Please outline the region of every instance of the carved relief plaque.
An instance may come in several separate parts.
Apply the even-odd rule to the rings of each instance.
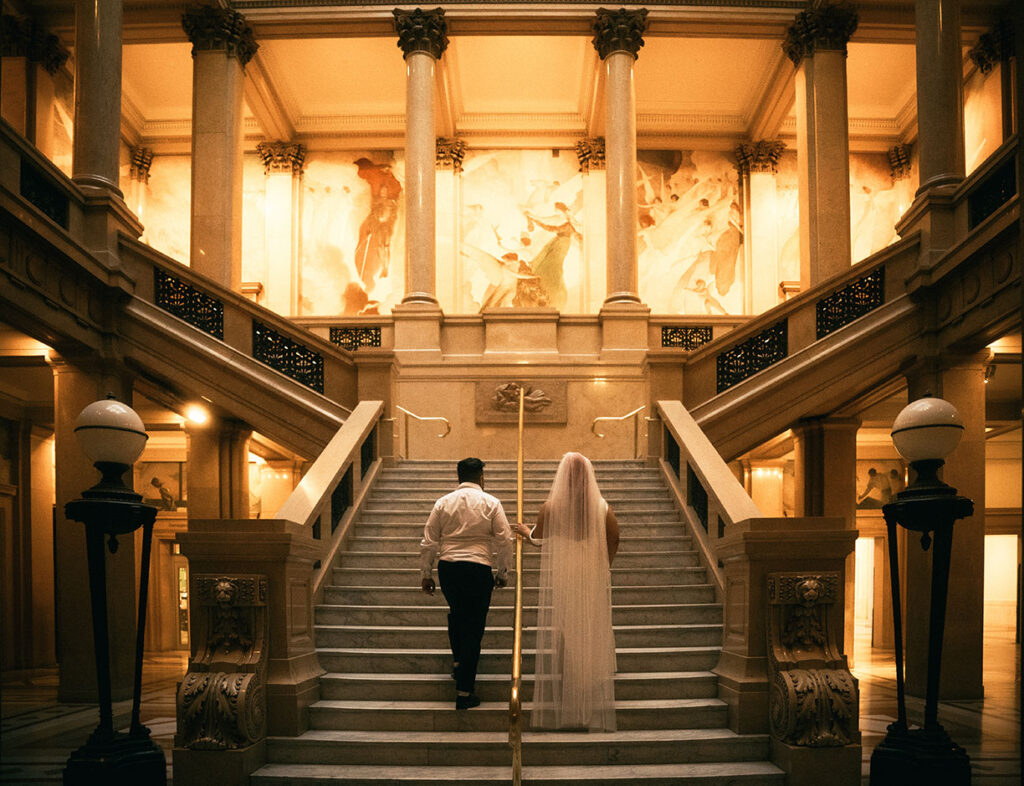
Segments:
[[[524,405],[524,423],[542,423],[563,424],[567,423],[567,382],[555,380],[492,380],[476,382],[475,405],[475,419],[477,424],[517,424],[518,418],[519,386],[523,386],[525,390]]]

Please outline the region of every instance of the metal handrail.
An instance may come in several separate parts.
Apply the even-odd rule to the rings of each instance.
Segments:
[[[522,728],[521,695],[522,609],[522,594],[523,574],[522,565],[523,553],[522,536],[517,531],[515,535],[515,587],[514,628],[511,689],[509,708],[509,743],[513,750],[513,786],[521,786],[522,772]],[[517,474],[517,526],[523,523],[523,474],[524,452],[523,430],[524,418],[524,386],[519,387]]]
[[[411,417],[422,422],[431,421],[442,421],[445,425],[445,429],[444,433],[437,435],[439,439],[445,438],[451,431],[451,425],[447,418],[439,416],[420,416],[408,410],[401,406],[396,405],[396,409],[403,413],[405,416],[403,423],[404,445],[403,458],[409,459],[409,439],[408,418]]]
[[[603,421],[623,421],[637,415],[647,407],[643,405],[622,416],[607,416],[595,417],[592,423],[591,430],[598,438],[604,438],[604,434],[597,431],[597,423]],[[636,417],[634,425],[634,440],[633,457],[638,458],[640,434],[640,418]]]

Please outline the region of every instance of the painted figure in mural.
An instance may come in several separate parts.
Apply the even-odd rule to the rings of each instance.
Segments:
[[[367,294],[359,284],[350,281],[346,286],[342,296],[343,305],[342,313],[346,315],[379,315],[379,302],[375,300],[370,300]]]
[[[530,229],[534,225],[554,234],[531,263],[532,270],[538,278],[552,305],[560,311],[565,309],[567,293],[564,277],[564,262],[574,237],[577,241],[582,241],[582,236],[573,223],[568,206],[562,202],[555,202],[555,208],[561,214],[550,222],[542,220],[530,212],[525,213]]]
[[[546,296],[529,264],[523,260],[514,252],[507,252],[499,258],[479,248],[467,245],[462,248],[462,255],[474,261],[487,276],[489,284],[484,294],[480,310],[514,306],[542,306],[548,304]]]
[[[738,254],[743,242],[741,214],[737,202],[731,202],[726,227],[714,242],[714,250],[711,256],[710,264],[717,292],[721,295],[727,294],[735,280]]]
[[[387,278],[390,259],[390,243],[398,213],[398,201],[403,188],[388,164],[377,164],[364,157],[354,162],[358,169],[358,176],[369,184],[371,198],[370,211],[360,226],[358,240],[354,256],[356,269],[365,288],[369,293],[376,278]]]
[[[892,494],[892,488],[888,477],[879,472],[872,466],[868,471],[868,478],[865,490],[858,496],[856,508],[861,509],[878,509],[891,500]]]

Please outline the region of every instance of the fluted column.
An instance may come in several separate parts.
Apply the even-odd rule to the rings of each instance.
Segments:
[[[257,144],[257,150],[264,163],[266,178],[265,200],[267,212],[266,235],[266,271],[261,275],[266,294],[263,304],[281,315],[298,315],[299,272],[298,261],[298,200],[306,151],[303,145],[277,141]]]
[[[745,247],[748,270],[749,313],[757,315],[777,305],[780,300],[778,287],[780,279],[777,236],[776,179],[778,160],[786,144],[780,141],[763,140],[738,146],[735,152],[738,170],[744,184],[744,225],[746,229]]]
[[[406,92],[406,192],[406,293],[402,302],[437,305],[435,266],[435,160],[434,73],[436,61],[440,59],[448,45],[447,28],[443,10],[438,8],[431,11],[395,9],[394,13],[398,42],[407,65]]]
[[[605,65],[606,73],[606,128],[605,145],[607,208],[607,294],[605,303],[639,303],[636,242],[637,234],[636,142],[635,95],[633,80],[633,65],[644,42],[642,37],[646,27],[647,9],[611,11],[599,8],[594,25],[594,45]]]
[[[820,4],[801,12],[787,32],[782,48],[797,67],[796,100],[801,278],[801,287],[805,290],[848,269],[851,263],[848,121],[846,66],[846,45],[857,26],[857,12],[849,5]]]
[[[963,115],[962,60],[959,0],[915,0],[916,59],[919,162],[919,193],[938,186],[960,183],[965,174],[965,161]]]
[[[187,10],[182,18],[182,25],[192,44],[193,71],[192,161],[190,263],[193,269],[225,287],[241,291],[242,160],[244,67],[259,48],[243,16],[231,9],[207,6]]]

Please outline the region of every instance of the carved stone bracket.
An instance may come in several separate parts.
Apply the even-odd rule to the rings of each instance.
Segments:
[[[580,140],[575,144],[575,149],[579,163],[579,170],[584,173],[594,170],[602,170],[606,169],[605,150],[605,141],[603,137]]]
[[[192,45],[192,55],[204,50],[225,50],[229,56],[235,56],[243,67],[252,59],[259,47],[243,15],[231,9],[212,6],[199,6],[186,10],[182,17],[182,26]]]
[[[150,169],[153,158],[153,152],[151,148],[145,147],[132,147],[130,150],[130,178],[144,183],[149,183]]]
[[[839,572],[816,573],[770,573],[767,578],[769,611],[766,629],[771,690],[770,699],[770,726],[772,735],[789,745],[808,747],[837,747],[859,742],[858,719],[858,688],[839,645],[836,632],[842,625],[843,608],[838,604],[840,580]]]
[[[778,169],[778,162],[781,155],[786,146],[784,141],[770,140],[763,140],[751,143],[743,143],[736,147],[735,154],[737,169],[741,175],[748,175],[752,172],[763,172],[776,173]]]
[[[177,733],[174,745],[197,750],[222,750],[244,748],[261,740],[266,734],[266,678],[269,628],[268,615],[267,577],[262,575],[231,575],[197,574],[192,577],[193,597],[192,629],[196,638],[196,657],[192,660],[177,693]]]
[[[858,13],[854,7],[844,2],[837,4],[817,4],[799,13],[790,27],[782,44],[785,53],[797,67],[805,57],[809,57],[819,50],[841,51],[845,54],[848,41],[858,27]]]
[[[303,170],[306,150],[302,144],[290,143],[282,141],[273,141],[257,143],[257,151],[263,161],[266,174],[273,173],[290,173],[294,175],[301,174]]]
[[[436,141],[436,167],[440,169],[450,169],[457,174],[462,172],[466,148],[465,141],[440,137]]]
[[[910,176],[911,168],[911,149],[909,144],[900,143],[892,146],[887,152],[890,168],[892,180],[895,182],[906,178]]]
[[[425,52],[439,60],[448,46],[447,25],[443,9],[439,7],[427,12],[419,8],[409,11],[395,8],[394,15],[395,29],[399,36],[398,45],[402,50],[404,59],[414,52]]]
[[[2,57],[24,57],[43,66],[52,76],[67,62],[71,52],[61,44],[57,36],[50,33],[31,17],[21,17],[8,14],[2,14]]]
[[[1008,21],[1004,20],[995,25],[992,30],[981,35],[974,47],[969,50],[968,55],[983,74],[989,73],[997,63],[1005,61],[1014,56],[1014,38],[1012,24]]]
[[[620,8],[617,12],[602,8],[597,10],[593,28],[595,34],[592,42],[602,61],[612,53],[621,51],[628,52],[635,60],[644,43],[643,34],[646,30],[648,10],[644,9],[628,10]]]

